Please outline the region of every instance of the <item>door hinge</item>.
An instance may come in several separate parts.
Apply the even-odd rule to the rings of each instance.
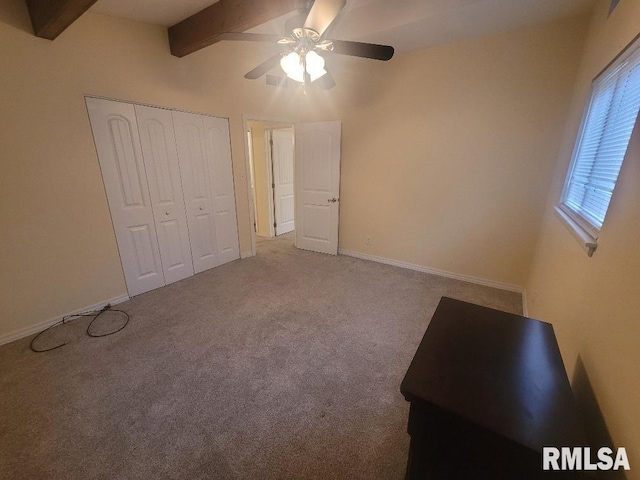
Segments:
[[[277,227],[277,223],[275,221],[274,224],[274,228]]]
[[[275,188],[275,183],[272,183],[272,188]]]

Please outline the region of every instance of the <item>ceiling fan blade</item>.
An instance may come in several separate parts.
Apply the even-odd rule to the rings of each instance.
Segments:
[[[311,9],[304,24],[304,28],[313,30],[321,37],[326,30],[335,19],[346,4],[346,0],[316,0]]]
[[[219,38],[222,40],[239,41],[247,41],[277,43],[282,37],[276,35],[260,34],[245,33],[231,32],[220,34]]]
[[[328,72],[321,77],[317,79],[315,83],[321,88],[327,90],[332,88],[336,86],[336,83],[334,78],[330,72],[326,68],[324,69]]]
[[[333,46],[332,53],[354,56],[385,61],[390,60],[394,54],[394,48],[390,46],[350,41],[332,40]]]
[[[244,75],[245,79],[257,79],[265,74],[280,63],[281,56],[282,55],[278,54],[271,57]]]

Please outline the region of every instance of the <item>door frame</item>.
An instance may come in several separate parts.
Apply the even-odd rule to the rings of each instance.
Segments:
[[[256,255],[256,233],[254,228],[256,213],[254,207],[254,202],[253,193],[251,188],[249,144],[248,137],[246,132],[249,131],[248,122],[253,121],[290,124],[295,130],[297,122],[290,118],[274,116],[262,114],[243,114],[243,136],[245,160],[245,166],[249,208],[250,212],[249,219],[249,228],[251,236],[251,252],[241,252],[241,258],[245,258]],[[271,223],[270,230],[273,228]]]
[[[269,193],[267,197],[269,231],[269,238],[274,238],[276,234],[274,225],[275,221],[275,211],[274,190],[273,186],[274,182],[272,153],[272,133],[274,129],[268,128],[264,129],[265,134],[264,138],[265,144],[265,155],[267,175],[267,184]]]

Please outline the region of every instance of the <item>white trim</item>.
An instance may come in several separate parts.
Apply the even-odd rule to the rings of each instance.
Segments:
[[[131,100],[127,100],[96,95],[89,94],[85,94],[83,98],[92,98],[100,100],[104,100],[141,106],[145,107],[149,107],[172,111],[173,112],[179,112],[205,116],[209,117],[226,119],[226,120],[230,121],[230,118],[228,117],[195,111],[181,109],[177,108],[139,102]]]
[[[80,309],[76,310],[65,315],[61,315],[41,322],[37,324],[14,331],[0,336],[0,345],[2,345],[39,332],[62,320],[63,317],[87,311],[99,310],[108,304],[115,305],[122,303],[130,299],[129,295],[123,295]]]
[[[243,115],[243,137],[245,160],[245,165],[247,186],[249,207],[249,217],[251,241],[251,251],[252,255],[255,255],[256,249],[256,234],[255,229],[257,228],[256,217],[254,192],[251,186],[251,175],[252,167],[250,164],[253,153],[249,150],[253,147],[249,143],[249,137],[252,135],[248,125],[248,119],[246,115]],[[249,131],[248,135],[244,134]],[[242,253],[241,254],[241,258],[243,258]]]
[[[272,154],[272,133],[274,129],[268,128],[270,129],[265,128],[264,132],[266,169],[267,173],[267,185],[268,189],[267,202],[268,213],[269,231],[269,238],[275,237],[276,233],[274,225],[275,221],[274,192],[273,184],[274,185]]]
[[[524,317],[528,317],[528,308],[527,295],[526,288],[523,288],[522,293],[522,307],[523,315]]]
[[[554,209],[556,215],[569,230],[573,236],[579,243],[590,258],[592,256],[597,247],[597,240],[568,215],[561,206],[555,206]]]
[[[255,190],[255,169],[254,150],[252,133],[250,128],[248,128],[245,133],[245,141],[247,145],[247,149],[249,160],[249,171],[247,175],[249,192],[249,197],[252,202],[250,209],[250,217],[251,215],[251,207],[255,213],[257,209]],[[258,224],[258,218],[256,217],[252,223],[252,227],[257,231],[260,227]]]
[[[390,265],[398,267],[449,278],[468,282],[481,285],[522,294],[524,287],[517,285],[504,283],[486,279],[451,272],[395,260],[342,249],[338,249],[339,254]]]
[[[256,255],[255,254],[253,251],[248,251],[246,252],[241,252],[240,257],[242,259],[248,258]]]

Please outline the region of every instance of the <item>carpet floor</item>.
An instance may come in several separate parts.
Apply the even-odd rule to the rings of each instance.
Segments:
[[[329,256],[295,249],[291,234],[271,240],[260,240],[256,257],[233,262],[134,298],[118,306],[130,314],[130,324],[118,334],[96,339],[84,335],[89,318],[72,322],[38,339],[41,349],[65,339],[67,346],[39,355],[28,350],[31,336],[0,347],[0,479],[402,479],[410,440],[406,432],[408,406],[399,391],[400,383],[442,295],[521,314],[521,295],[344,256]]]

